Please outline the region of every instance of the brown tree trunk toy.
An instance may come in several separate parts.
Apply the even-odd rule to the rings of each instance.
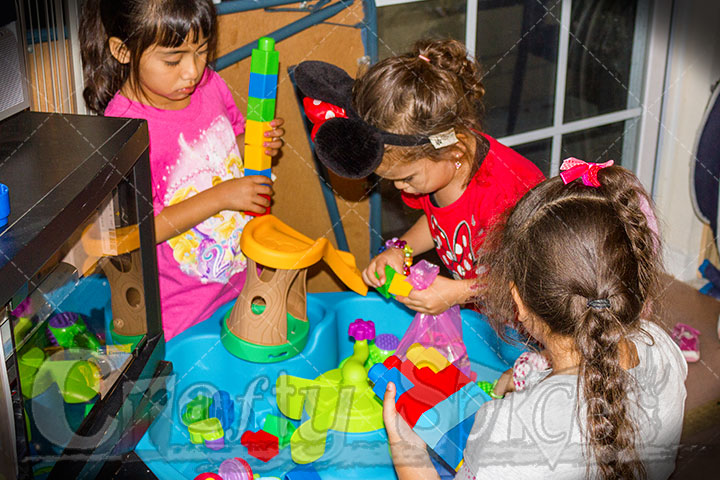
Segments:
[[[307,268],[323,259],[343,282],[362,295],[367,294],[367,287],[363,282],[352,256],[346,252],[339,252],[324,238],[313,240],[294,230],[272,215],[253,218],[245,227],[241,239],[241,248],[248,259],[246,282],[231,311],[223,320],[222,341],[226,348],[235,355],[246,360],[257,362],[274,362],[289,358],[302,351],[306,343],[309,327],[306,309],[306,289]],[[265,267],[258,276],[258,263]]]
[[[284,344],[288,342],[287,319],[288,314],[301,321],[307,322],[306,303],[306,281],[307,269],[295,270],[264,268],[258,276],[256,261],[248,259],[246,282],[237,300],[227,321],[231,332],[241,339],[254,344],[267,346]],[[265,307],[260,313],[258,307]]]
[[[111,290],[111,303],[113,318],[114,333],[125,336],[137,336],[147,334],[145,299],[141,265],[140,250],[135,251],[114,257],[110,257],[103,263],[102,268],[108,280]]]

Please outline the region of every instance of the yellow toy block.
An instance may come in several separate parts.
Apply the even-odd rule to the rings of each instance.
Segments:
[[[413,288],[411,284],[406,281],[406,276],[399,273],[395,273],[388,288],[388,293],[395,295],[408,296]]]
[[[265,153],[265,147],[253,145],[245,145],[245,149],[244,168],[247,169],[257,170],[259,171],[269,169],[271,168],[271,157]]]
[[[264,137],[264,133],[273,129],[270,125],[270,122],[262,122],[248,119],[246,120],[244,141],[246,145],[251,145],[262,146],[264,141],[270,141]]]
[[[435,374],[450,365],[450,363],[442,354],[432,347],[425,348],[420,343],[415,343],[409,347],[406,353],[406,357],[418,368],[429,367]]]

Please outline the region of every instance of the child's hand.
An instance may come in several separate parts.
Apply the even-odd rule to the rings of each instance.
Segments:
[[[385,282],[385,265],[389,265],[397,272],[403,272],[404,256],[402,249],[394,248],[389,248],[372,259],[367,267],[362,273],[362,277],[365,283],[370,286],[376,288],[381,287]],[[378,276],[375,275],[376,271]]]
[[[251,175],[227,180],[214,186],[213,189],[218,189],[217,194],[222,199],[224,207],[219,210],[248,211],[258,213],[264,213],[270,204],[270,199],[261,195],[271,196],[273,194],[272,185],[272,180],[262,175]]]
[[[423,290],[413,289],[407,297],[399,296],[395,297],[397,301],[418,312],[431,315],[437,315],[445,311],[454,305],[464,302],[466,288],[462,280],[453,280],[439,275],[432,284],[427,288]]]
[[[404,446],[417,447],[424,451],[425,449],[425,443],[410,427],[402,416],[398,415],[395,405],[396,386],[390,381],[387,386],[383,401],[383,419],[391,448],[400,444]]]
[[[496,396],[501,397],[508,393],[515,391],[515,385],[513,379],[513,369],[511,368],[502,373],[493,390],[493,392]]]
[[[266,154],[273,157],[277,155],[283,145],[283,141],[282,137],[286,131],[281,127],[284,123],[284,119],[280,118],[276,118],[269,123],[275,129],[265,132],[264,136],[269,139],[269,141],[265,141],[263,145],[268,149],[264,150]]]

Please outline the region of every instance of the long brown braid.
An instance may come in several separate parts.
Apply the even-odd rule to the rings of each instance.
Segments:
[[[646,472],[637,450],[637,428],[629,413],[629,395],[635,384],[633,379],[620,365],[620,342],[630,334],[640,331],[640,317],[650,315],[661,269],[659,240],[641,207],[643,202],[651,203],[635,176],[623,168],[615,166],[601,170],[598,176],[602,185],[598,188],[586,187],[578,179],[565,186],[559,176],[545,181],[526,194],[502,223],[490,236],[486,245],[488,251],[479,261],[488,268],[481,297],[483,305],[496,329],[504,336],[506,319],[515,317],[515,306],[509,292],[510,281],[516,285],[521,298],[532,314],[542,319],[553,333],[573,338],[581,358],[578,379],[578,395],[586,406],[585,436],[589,469],[594,459],[601,478],[645,478]],[[603,299],[599,306],[589,301]]]

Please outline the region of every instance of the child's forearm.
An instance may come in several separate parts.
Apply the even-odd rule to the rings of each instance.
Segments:
[[[391,443],[391,452],[395,469],[399,480],[439,480],[440,478],[432,463],[426,450],[415,445],[411,445],[400,443]]]
[[[477,279],[465,279],[461,280],[456,280],[459,286],[458,291],[459,292],[457,304],[461,305],[473,302],[478,295],[479,287],[479,283]]]
[[[155,216],[155,233],[157,243],[161,243],[182,233],[197,225],[213,215],[217,214],[222,209],[216,201],[213,189],[208,189],[184,200],[176,204],[164,208],[159,214]]]
[[[414,255],[418,255],[434,248],[434,244],[426,216],[422,215],[418,220],[401,238],[407,242],[409,246],[413,248]]]

